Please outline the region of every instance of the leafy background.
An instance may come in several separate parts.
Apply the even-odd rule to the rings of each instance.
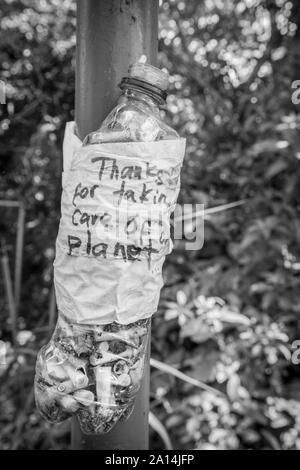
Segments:
[[[299,78],[300,52],[300,3],[296,0],[161,0],[160,5],[159,63],[171,73],[170,93],[165,118],[187,139],[188,145],[182,179],[181,202],[202,203],[209,208],[243,200],[243,205],[211,214],[205,219],[205,244],[201,251],[185,251],[184,242],[177,242],[164,267],[165,283],[158,312],[153,321],[152,358],[183,373],[197,382],[174,377],[174,369],[151,369],[151,411],[160,422],[159,433],[151,431],[151,448],[165,448],[167,435],[176,449],[300,449],[300,367],[292,361],[292,342],[300,336],[299,310],[300,306],[300,220],[299,216],[300,176],[300,106],[292,103],[292,83]],[[69,448],[70,424],[49,425],[40,418],[34,406],[32,383],[36,350],[49,338],[53,317],[52,266],[59,213],[62,138],[65,122],[74,118],[74,65],[76,10],[74,0],[2,0],[0,18],[0,76],[7,84],[7,105],[0,105],[0,199],[25,201],[26,224],[22,294],[18,323],[17,345],[12,347],[9,316],[2,281],[0,285],[0,334],[8,349],[8,366],[0,368],[0,445],[2,449],[51,449]],[[15,231],[15,212],[1,208],[0,237],[5,239],[13,269]]]

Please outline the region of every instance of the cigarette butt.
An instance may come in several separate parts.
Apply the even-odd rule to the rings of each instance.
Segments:
[[[68,354],[66,358],[67,362],[71,363],[74,368],[78,369],[80,368],[85,369],[87,362],[86,360],[79,358],[76,357],[71,354]]]
[[[55,380],[64,381],[68,379],[68,376],[66,372],[62,366],[58,364],[57,363],[55,360],[51,360],[46,362],[46,366],[49,377]]]
[[[129,369],[129,367],[125,361],[124,360],[120,360],[116,362],[113,367],[113,371],[116,375],[120,375],[126,373],[128,373]]]
[[[98,343],[99,342],[120,341],[134,348],[138,347],[137,346],[136,341],[132,341],[130,337],[129,338],[127,332],[114,333],[106,332],[97,332],[99,333],[95,333],[95,339]]]
[[[131,379],[129,375],[125,373],[123,374],[121,374],[118,378],[118,385],[121,386],[126,387],[130,385],[131,381]]]
[[[61,405],[64,409],[66,411],[70,413],[72,413],[76,412],[79,408],[79,403],[71,396],[65,395],[67,396],[60,397],[58,400]]]
[[[72,393],[75,389],[74,385],[71,380],[70,380],[60,383],[59,385],[50,387],[49,392],[53,395],[58,398],[63,394],[67,394]]]
[[[88,406],[93,404],[95,399],[94,393],[88,390],[79,390],[74,392],[73,397],[81,404]]]
[[[121,355],[117,355],[112,353],[106,352],[104,352],[97,355],[97,353],[90,356],[90,361],[91,365],[96,366],[104,365],[118,360],[122,359],[129,362],[129,360],[125,358],[121,357]]]
[[[88,384],[88,378],[85,372],[85,369],[80,367],[75,368],[72,364],[71,364],[67,362],[62,366],[64,368],[68,376],[76,388],[82,388],[87,386]]]
[[[113,393],[112,387],[113,383],[112,382],[112,377],[111,367],[100,367],[95,368],[96,389],[97,393],[97,400],[101,403],[109,404],[110,405],[115,404],[114,391]]]
[[[109,343],[106,341],[102,341],[104,342],[100,342],[97,348],[97,351],[102,352],[107,352],[109,349]]]

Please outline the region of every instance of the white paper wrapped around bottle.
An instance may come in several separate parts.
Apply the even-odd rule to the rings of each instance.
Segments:
[[[103,324],[115,321],[126,324],[149,317],[156,311],[162,284],[162,267],[165,257],[172,249],[172,243],[170,239],[170,216],[175,207],[180,185],[180,174],[185,148],[185,139],[150,142],[109,143],[83,146],[74,133],[74,123],[67,123],[63,149],[64,157],[63,189],[61,208],[62,213],[56,245],[56,256],[54,264],[54,277],[58,310],[77,323]]]

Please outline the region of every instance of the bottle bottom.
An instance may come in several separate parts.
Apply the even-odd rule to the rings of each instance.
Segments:
[[[52,423],[60,422],[76,414],[83,433],[88,434],[102,434],[110,431],[118,421],[128,419],[133,410],[135,397],[140,387],[143,375],[148,334],[150,330],[150,319],[142,320],[126,326],[115,323],[93,327],[89,326],[73,324],[64,317],[60,315],[54,335],[48,345],[42,348],[37,359],[35,381],[35,396],[37,408],[45,419]]]

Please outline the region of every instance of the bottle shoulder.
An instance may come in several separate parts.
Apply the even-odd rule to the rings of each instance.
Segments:
[[[165,123],[162,120],[158,112],[153,112],[149,106],[145,106],[141,103],[132,100],[119,103],[115,107],[109,114],[103,122],[98,131],[92,133],[88,143],[114,142],[143,141],[151,141],[177,139],[179,137],[178,133]]]

